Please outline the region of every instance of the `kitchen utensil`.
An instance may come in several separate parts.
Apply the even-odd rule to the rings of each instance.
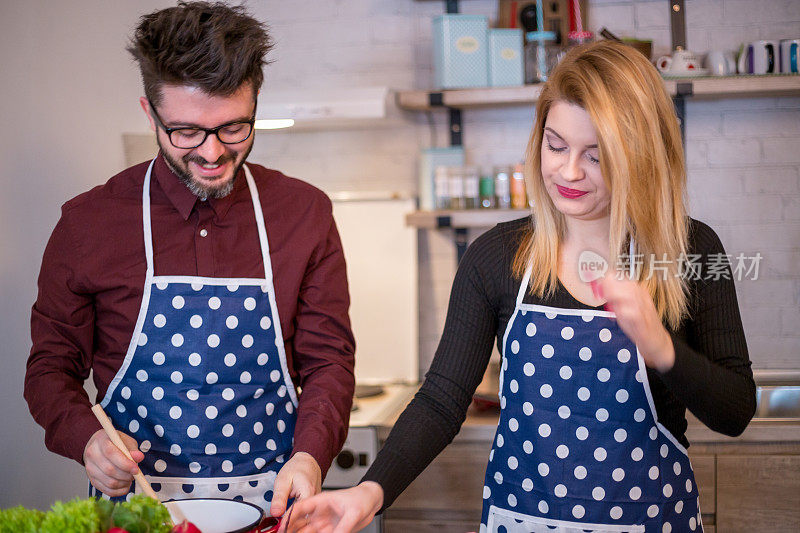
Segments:
[[[727,76],[735,73],[735,66],[732,55],[726,51],[716,50],[708,53],[706,57],[705,63],[710,75],[717,76]]]
[[[799,65],[798,56],[800,53],[800,39],[785,39],[780,41],[780,72],[785,73],[799,73]]]
[[[690,71],[694,71],[700,68],[700,64],[695,55],[691,51],[680,49],[676,49],[671,56],[662,56],[656,60],[656,65],[659,70],[666,75],[674,76],[678,76]]]
[[[762,74],[775,73],[779,71],[778,53],[779,49],[779,45],[777,41],[760,40],[752,42],[749,49],[750,56],[748,65],[750,73],[757,74]]]
[[[210,498],[190,499],[172,500],[164,503],[175,520],[178,514],[183,515],[200,529],[204,533],[245,533],[258,530],[264,516],[262,509],[252,503],[234,500]]]
[[[106,414],[100,404],[95,404],[92,408],[93,412],[103,428],[106,434],[112,442],[129,460],[133,461],[130,452],[123,442],[110,419]],[[156,500],[160,501],[158,497],[148,481],[140,470],[133,476],[143,493]],[[175,524],[186,521],[186,517],[178,509],[176,513],[171,513]]]

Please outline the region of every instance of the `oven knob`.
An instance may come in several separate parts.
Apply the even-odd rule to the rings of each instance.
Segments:
[[[343,450],[336,458],[336,464],[341,468],[345,470],[351,468],[355,464],[356,458],[352,452],[348,450]]]

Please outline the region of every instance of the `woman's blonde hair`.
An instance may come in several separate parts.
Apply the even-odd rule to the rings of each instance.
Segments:
[[[528,266],[532,267],[530,292],[540,297],[553,294],[557,285],[559,244],[565,236],[565,218],[555,207],[544,186],[541,170],[541,152],[546,118],[553,104],[560,101],[579,106],[589,114],[597,135],[602,176],[611,193],[610,213],[609,264],[616,265],[623,262],[631,237],[635,243],[634,277],[648,289],[661,320],[675,329],[687,312],[686,283],[678,270],[687,250],[688,219],[685,199],[686,179],[680,130],[672,102],[657,71],[641,53],[626,44],[609,41],[602,41],[572,48],[560,62],[544,85],[536,107],[536,119],[526,153],[525,173],[529,192],[533,201],[532,225],[527,230],[517,251],[513,266],[514,274],[521,278]]]

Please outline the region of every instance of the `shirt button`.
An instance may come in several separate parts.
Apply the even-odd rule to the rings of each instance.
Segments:
[[[201,237],[206,237],[208,233],[206,229],[201,229],[200,234]]]

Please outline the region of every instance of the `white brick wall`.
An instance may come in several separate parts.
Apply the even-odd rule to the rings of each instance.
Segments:
[[[751,356],[757,368],[800,368],[800,152],[800,97],[687,101],[686,148],[691,214],[713,225],[729,253],[763,254],[759,281],[739,281],[737,288]],[[277,89],[387,85],[397,89],[429,87],[432,79],[431,18],[443,12],[443,2],[402,0],[305,0],[301,10],[295,1],[252,2],[249,7],[272,25],[278,44],[274,54],[275,63],[267,69],[267,86]],[[416,191],[416,160],[419,148],[432,145],[425,115],[407,112],[403,127],[317,132],[263,134],[252,157],[331,191],[352,189]],[[688,48],[702,55],[713,49],[735,50],[745,41],[800,37],[800,0],[686,0]],[[451,231],[420,231],[420,371],[427,369],[442,330],[456,262]],[[468,162],[482,166],[517,163],[523,157],[533,119],[532,106],[465,111],[463,136]],[[606,27],[618,35],[654,39],[654,56],[670,51],[669,4],[666,0],[591,0],[589,10],[589,29]],[[461,12],[496,17],[496,0],[461,0]],[[432,113],[439,146],[449,142],[445,113]]]

